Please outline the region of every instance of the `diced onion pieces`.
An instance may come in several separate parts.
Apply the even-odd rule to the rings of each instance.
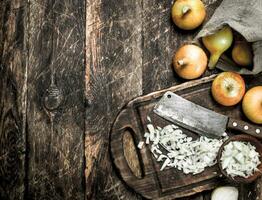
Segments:
[[[216,163],[216,159],[217,153],[219,149],[223,142],[226,138],[220,140],[216,139],[212,139],[202,136],[199,139],[195,140],[182,133],[184,132],[175,125],[168,125],[162,128],[160,127],[154,128],[153,124],[148,124],[147,127],[149,134],[147,131],[144,135],[146,144],[150,144],[150,148],[151,152],[158,161],[163,163],[160,169],[161,171],[168,167],[173,167],[183,171],[183,173],[188,174],[197,174],[203,172],[206,167],[212,166]]]
[[[138,148],[141,149],[142,149],[144,144],[144,142],[142,140],[140,143],[139,141]]]
[[[248,177],[254,174],[254,172],[259,169],[257,169],[257,166],[261,163],[259,158],[260,156],[255,147],[248,142],[244,142],[234,141],[226,144],[222,153],[221,160],[222,167],[226,172],[226,173],[232,177],[239,176],[247,178]]]

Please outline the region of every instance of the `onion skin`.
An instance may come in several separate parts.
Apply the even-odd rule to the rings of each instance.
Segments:
[[[235,62],[239,65],[244,67],[251,66],[253,62],[253,57],[251,48],[249,44],[245,41],[236,41],[233,48],[232,53],[232,57]]]
[[[262,124],[262,86],[256,86],[249,90],[248,90],[243,99],[242,106],[243,111],[247,118],[251,121],[257,124]]]
[[[215,79],[212,84],[212,88],[211,89],[213,97],[219,104],[226,106],[231,106],[235,105],[241,101],[245,93],[245,83],[242,77],[238,74],[234,72],[221,72]]]
[[[179,76],[185,79],[194,79],[200,77],[205,71],[207,67],[207,57],[204,51],[199,47],[195,45],[185,45],[180,48],[178,50],[173,58],[173,65],[176,72]]]
[[[172,7],[172,18],[174,23],[180,28],[184,30],[192,30],[196,28],[202,24],[205,18],[206,14],[205,6],[201,0],[176,0]]]
[[[206,48],[207,48],[211,55],[210,58],[208,65],[210,69],[214,69],[216,64],[217,64],[218,60],[222,54],[223,53],[232,45],[233,39],[233,34],[231,28],[228,26],[226,26],[222,28],[222,29],[211,35],[206,36],[202,38],[203,43]]]

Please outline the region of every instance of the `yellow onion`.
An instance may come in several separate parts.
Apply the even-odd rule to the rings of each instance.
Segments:
[[[232,53],[232,57],[233,59],[238,65],[246,67],[247,66],[251,66],[253,62],[253,57],[251,48],[250,44],[246,41],[236,41],[233,48]]]
[[[243,78],[237,73],[233,72],[222,72],[213,81],[211,90],[213,98],[220,104],[226,106],[231,106],[235,105],[241,101],[245,93],[245,82]]]
[[[203,43],[205,46],[209,51],[211,55],[210,58],[208,65],[210,69],[213,69],[217,63],[219,58],[222,54],[224,52],[231,46],[233,39],[233,34],[231,29],[228,25],[217,32],[211,35],[206,36],[202,38]]]
[[[173,58],[173,65],[176,72],[179,76],[185,79],[194,79],[199,77],[205,72],[207,65],[207,57],[204,51],[199,47],[195,45],[189,44],[181,47],[180,47],[176,53]]]
[[[205,6],[201,0],[176,0],[172,7],[172,18],[175,24],[180,28],[186,30],[191,30],[196,28],[203,23],[204,19],[205,19],[206,13]]]
[[[262,86],[258,86],[251,88],[245,95],[243,99],[242,106],[243,111],[247,118],[251,121],[255,123],[260,124],[262,125]]]

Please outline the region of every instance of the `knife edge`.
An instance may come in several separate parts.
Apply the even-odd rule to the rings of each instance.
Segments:
[[[203,135],[209,137],[221,137],[225,131],[229,118],[226,116],[207,109],[183,98],[171,92],[166,92],[160,100],[154,107],[154,112],[161,117],[178,125],[198,134]]]

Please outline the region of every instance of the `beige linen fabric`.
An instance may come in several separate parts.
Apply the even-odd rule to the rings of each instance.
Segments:
[[[210,20],[206,23],[202,29],[197,35],[195,39],[199,39],[204,36],[209,35],[215,32],[221,28],[225,25],[228,25],[235,30],[245,37],[246,41],[254,43],[252,45],[254,56],[254,66],[252,71],[235,65],[235,64],[223,56],[219,61],[216,67],[225,71],[235,71],[241,74],[257,74],[262,71],[262,0],[224,0],[221,4],[215,11],[213,15]]]

